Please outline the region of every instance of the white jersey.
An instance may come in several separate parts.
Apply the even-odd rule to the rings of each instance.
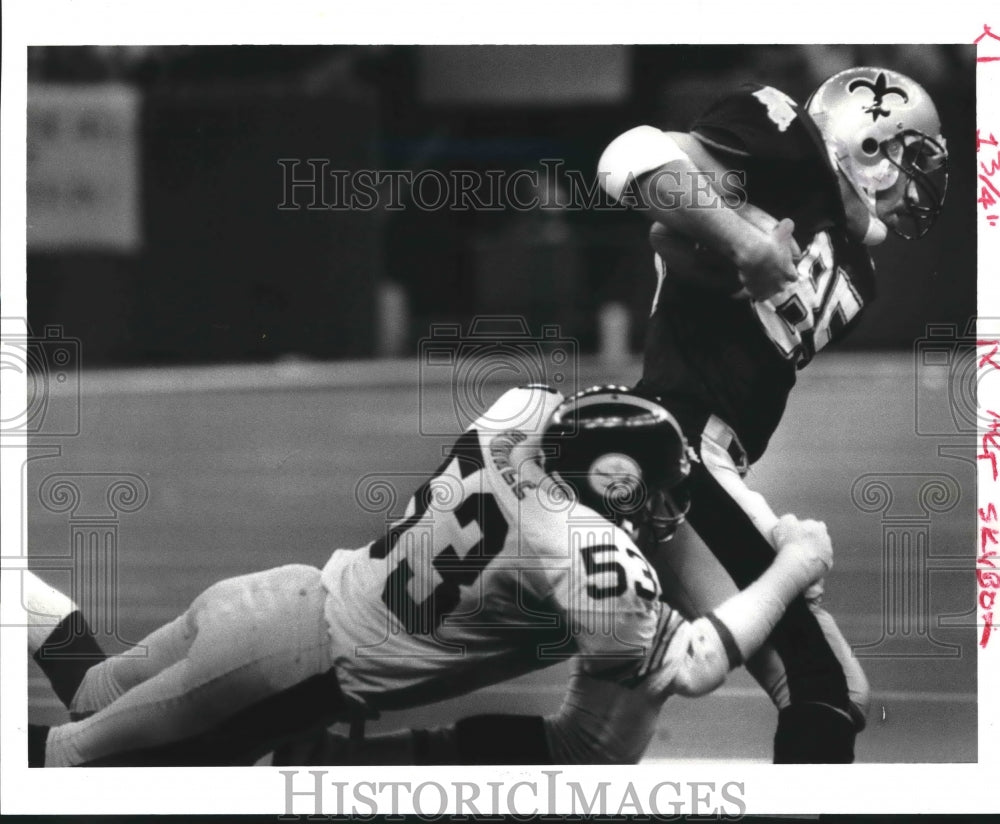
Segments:
[[[509,390],[457,440],[436,473],[415,491],[402,518],[362,549],[335,551],[322,572],[335,664],[343,691],[380,711],[440,700],[578,656],[585,671],[626,676],[636,673],[652,646],[661,618],[673,625],[680,621],[661,600],[657,577],[627,533],[575,500],[539,466],[542,427],[563,396],[547,388],[532,387]]]

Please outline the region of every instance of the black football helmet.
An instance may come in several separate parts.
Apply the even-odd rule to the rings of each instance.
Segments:
[[[636,529],[651,528],[659,542],[669,539],[686,516],[690,502],[685,481],[690,471],[689,449],[679,424],[661,404],[630,389],[619,386],[596,386],[567,398],[552,413],[543,432],[544,466],[572,489],[581,502],[618,524],[629,523]]]

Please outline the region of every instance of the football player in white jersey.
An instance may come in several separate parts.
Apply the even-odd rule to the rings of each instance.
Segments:
[[[144,639],[147,657],[114,656],[88,669],[69,706],[79,721],[29,732],[29,761],[35,766],[252,764],[261,754],[310,729],[440,700],[574,657],[575,674],[564,714],[505,729],[506,760],[532,764],[543,754],[559,762],[637,761],[646,747],[660,703],[670,694],[700,695],[713,689],[765,640],[787,604],[831,567],[832,550],[822,525],[786,517],[776,528],[777,558],[756,582],[705,616],[688,622],[661,599],[659,581],[625,528],[641,527],[665,536],[684,517],[683,488],[689,468],[687,447],[676,421],[660,404],[620,387],[594,388],[568,399],[543,386],[510,390],[458,438],[438,470],[416,490],[402,519],[362,549],[335,551],[324,568],[289,566],[220,582],[199,595],[185,613]],[[475,718],[449,736],[425,737],[429,759],[477,761],[498,760]]]

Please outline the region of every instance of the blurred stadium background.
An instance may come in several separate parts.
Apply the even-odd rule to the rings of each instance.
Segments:
[[[141,510],[113,517],[114,561],[89,555],[91,608],[119,633],[107,646],[137,641],[216,579],[290,561],[322,564],[332,548],[369,542],[385,522],[356,501],[356,482],[367,473],[424,473],[437,463],[443,436],[459,427],[455,400],[467,390],[448,372],[431,374],[423,355],[434,324],[455,324],[467,335],[474,318],[517,315],[535,338],[551,323],[570,353],[563,388],[637,379],[644,319],[653,288],[643,220],[621,211],[552,208],[484,210],[419,209],[404,186],[399,209],[386,209],[385,191],[371,209],[309,209],[309,188],[288,189],[286,160],[298,160],[296,180],[311,174],[306,159],[324,159],[333,170],[539,171],[543,160],[559,159],[590,182],[602,147],[621,130],[642,122],[680,129],[715,95],[748,79],[767,81],[802,101],[823,77],[850,64],[884,64],[908,73],[927,87],[939,106],[952,157],[949,203],[935,231],[918,245],[891,240],[875,251],[881,296],[845,347],[823,355],[803,373],[785,422],[752,479],[776,509],[827,519],[838,552],[828,584],[828,606],[862,654],[876,694],[869,731],[858,743],[865,761],[964,761],[976,759],[976,656],[974,550],[975,450],[970,396],[954,392],[970,353],[967,323],[975,313],[974,52],[959,46],[800,46],[346,47],[36,47],[29,49],[28,142],[28,323],[35,335],[58,326],[57,338],[78,342],[80,381],[46,385],[28,475],[29,549],[44,577],[69,589],[74,543],[88,519],[44,507],[41,487],[55,474],[133,473],[146,483],[150,497]],[[750,679],[740,672],[715,697],[668,703],[650,758],[769,758],[774,711]],[[565,671],[556,669],[418,712],[388,716],[374,728],[436,723],[478,710],[547,711],[558,706]],[[915,499],[865,511],[851,491],[868,474],[887,476]],[[961,489],[961,501],[946,512],[931,511],[908,484],[944,474]],[[65,716],[35,667],[28,687],[32,720],[51,723]],[[482,388],[485,403],[509,384],[538,377],[529,360],[507,359]],[[46,432],[44,421],[71,420],[78,414],[80,433]]]

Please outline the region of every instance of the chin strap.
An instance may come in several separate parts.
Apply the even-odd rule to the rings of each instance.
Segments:
[[[869,218],[869,222],[864,236],[861,242],[866,246],[873,246],[878,245],[885,241],[888,231],[886,224],[870,213]]]
[[[868,222],[862,242],[865,246],[873,246],[881,244],[887,238],[888,230],[886,224],[875,215],[875,199],[858,185],[837,156],[835,151],[830,148],[830,157],[840,177],[844,179],[866,210],[868,217]]]

